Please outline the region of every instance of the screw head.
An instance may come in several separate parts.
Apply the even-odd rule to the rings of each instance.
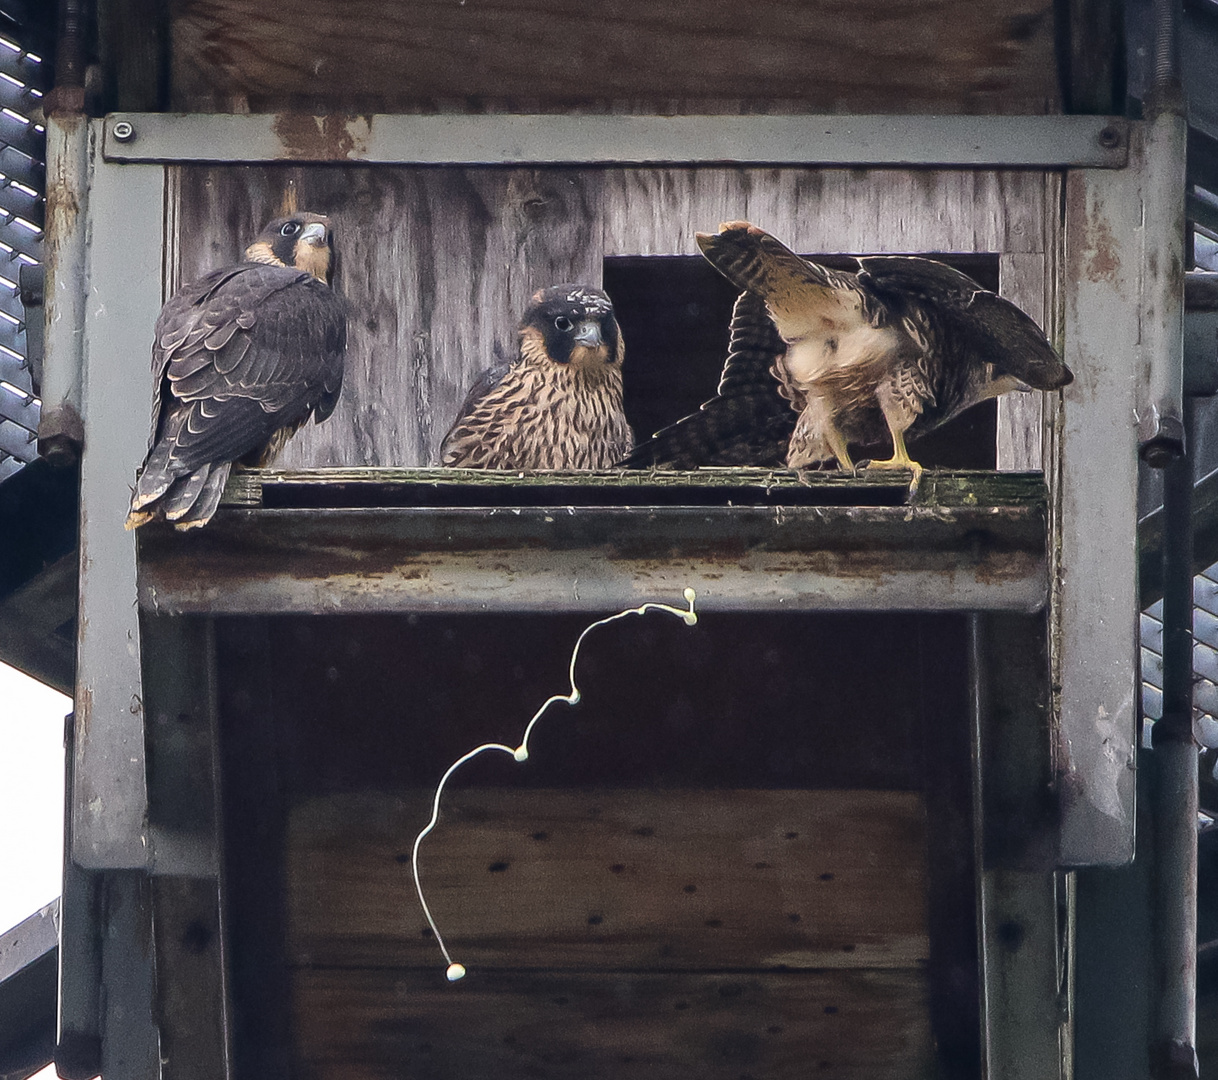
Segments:
[[[1115,127],[1111,126],[1107,126],[1100,131],[1098,138],[1101,146],[1108,149],[1112,149],[1118,147],[1121,142],[1121,135],[1119,130]]]
[[[120,142],[126,142],[132,140],[135,134],[135,130],[132,124],[127,121],[117,121],[112,128],[112,133],[115,139]]]

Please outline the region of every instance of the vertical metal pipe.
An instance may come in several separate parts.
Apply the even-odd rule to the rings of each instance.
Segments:
[[[88,150],[89,128],[84,106],[86,0],[60,0],[55,87],[45,98],[47,167],[45,243],[46,271],[44,298],[45,335],[38,448],[41,455],[53,463],[66,464],[77,460],[83,440],[80,391],[86,282],[85,259],[89,154]]]
[[[1155,79],[1144,100],[1144,117],[1148,122],[1144,196],[1145,254],[1142,321],[1146,398],[1140,405],[1139,441],[1143,458],[1153,467],[1162,468],[1182,455],[1184,448],[1183,407],[1183,291],[1185,256],[1185,219],[1187,108],[1177,64],[1177,44],[1180,0],[1155,0]]]
[[[61,905],[58,988],[57,1040],[55,1059],[57,1075],[65,1080],[92,1080],[101,1070],[101,956],[99,875],[82,869],[72,861],[71,832],[74,759],[73,747],[74,715],[69,714],[65,724],[65,835]]]
[[[78,458],[84,437],[81,404],[86,287],[86,238],[89,159],[89,124],[83,112],[67,109],[48,113],[46,123],[47,151],[47,203],[45,237],[46,269],[44,296],[45,326],[41,416],[38,435],[39,453],[54,463],[70,463]]]
[[[1196,909],[1198,763],[1192,728],[1193,694],[1193,536],[1192,531],[1193,461],[1191,453],[1171,464],[1164,473],[1164,562],[1163,717],[1154,724],[1152,737],[1155,777],[1153,809],[1156,871],[1154,884],[1156,991],[1155,1044],[1152,1048],[1153,1075],[1161,1080],[1182,1080],[1199,1076],[1196,1048]],[[1191,430],[1192,402],[1186,402],[1186,426]]]

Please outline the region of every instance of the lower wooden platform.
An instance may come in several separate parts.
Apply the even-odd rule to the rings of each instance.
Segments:
[[[298,1063],[292,1074],[312,1080],[517,1080],[739,1080],[747,1076],[759,1080],[919,1080],[936,1076],[925,979],[914,971],[817,971],[793,973],[663,974],[488,971],[453,986],[444,986],[442,973],[372,969],[324,969],[299,971],[295,981]]]
[[[292,969],[294,1075],[322,1078],[590,1077],[920,1077],[934,1074],[928,977],[927,840],[922,795],[912,792],[851,790],[658,790],[453,789],[445,800],[442,824],[421,846],[421,880],[452,955],[470,970],[454,985],[414,895],[408,852],[430,809],[430,792],[336,795],[304,802],[290,815],[287,869],[288,956]]]

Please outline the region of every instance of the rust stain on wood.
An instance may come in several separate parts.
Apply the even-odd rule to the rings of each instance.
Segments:
[[[358,157],[366,152],[372,129],[371,116],[334,114],[315,116],[286,112],[275,116],[272,127],[283,146],[287,157],[293,159],[342,161]]]

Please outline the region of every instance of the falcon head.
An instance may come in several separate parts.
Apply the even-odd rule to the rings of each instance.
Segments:
[[[307,273],[323,283],[328,283],[332,257],[332,232],[329,219],[323,215],[305,212],[299,212],[289,216],[275,219],[268,223],[245,252],[246,259],[250,261],[295,268]]]
[[[604,369],[606,365],[621,365],[624,353],[624,346],[609,297],[601,289],[577,284],[563,284],[541,290],[533,295],[523,317],[520,329],[522,355],[537,361],[544,360],[583,369]]]

